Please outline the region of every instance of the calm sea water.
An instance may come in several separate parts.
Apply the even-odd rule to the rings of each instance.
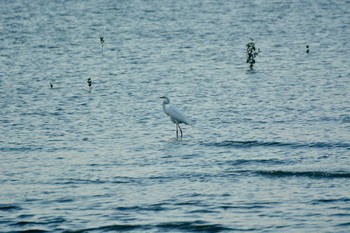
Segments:
[[[13,1],[1,0],[0,55],[0,232],[258,232],[350,232],[350,1],[226,1],[222,0],[194,1],[121,1]],[[183,127],[184,137],[176,140],[175,126],[163,112],[159,96],[167,95],[195,124]],[[252,39],[261,50],[252,71],[246,63],[245,46]],[[92,77],[92,91],[87,84],[88,77]],[[100,43],[100,36],[104,36],[103,48]],[[310,45],[310,53],[306,53],[306,45]]]

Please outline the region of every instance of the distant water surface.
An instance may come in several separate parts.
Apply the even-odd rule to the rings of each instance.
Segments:
[[[350,225],[350,5],[350,1],[172,1],[95,1],[5,1],[0,2],[1,23],[0,32],[0,232],[300,232],[350,232]],[[184,137],[176,140],[175,126],[163,112],[160,97],[166,95],[194,122],[193,126],[182,126]],[[245,47],[252,37],[260,52],[252,71],[246,63]],[[92,77],[92,91],[88,88],[87,80]],[[103,48],[100,42],[100,36],[104,36]],[[306,54],[306,45],[310,45],[310,52]]]

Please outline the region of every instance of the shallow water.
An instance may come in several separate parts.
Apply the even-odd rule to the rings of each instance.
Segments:
[[[0,68],[0,130],[0,228],[2,232],[120,232],[228,232],[237,231],[260,232],[348,232],[350,228],[350,139],[350,65],[349,61],[350,1],[268,1],[99,1],[1,1]],[[194,126],[183,125],[184,138],[176,139],[175,126],[163,112],[159,96],[166,95],[194,122]],[[252,37],[261,50],[253,71],[245,61],[245,47]],[[85,81],[92,76],[92,91]],[[100,43],[100,36],[104,36],[103,48]],[[310,45],[310,53],[306,53],[306,44]]]

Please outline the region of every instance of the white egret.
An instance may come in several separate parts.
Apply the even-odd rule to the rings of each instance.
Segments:
[[[178,139],[178,133],[179,129],[180,131],[181,138],[183,135],[182,130],[179,124],[183,123],[187,125],[191,125],[193,123],[174,105],[170,104],[170,101],[168,97],[165,96],[159,97],[165,100],[163,102],[162,104],[164,112],[169,116],[170,116],[171,121],[176,124],[176,136]]]

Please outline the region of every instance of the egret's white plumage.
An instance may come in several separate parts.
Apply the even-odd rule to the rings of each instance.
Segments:
[[[170,118],[172,122],[176,124],[176,135],[178,138],[178,129],[180,130],[181,136],[181,137],[183,136],[182,131],[179,124],[183,123],[187,125],[191,125],[193,123],[174,105],[170,104],[170,101],[168,97],[164,96],[163,97],[159,97],[164,99],[162,106],[163,106],[163,110]]]

